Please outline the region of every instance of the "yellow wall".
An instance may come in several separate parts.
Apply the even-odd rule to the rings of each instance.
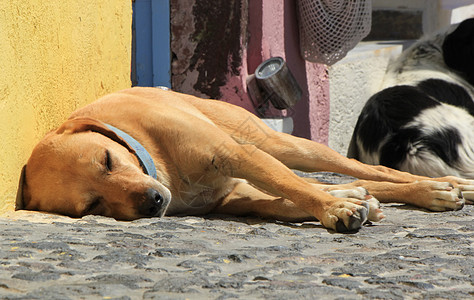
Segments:
[[[13,1],[1,0],[0,5],[0,203],[0,212],[13,209],[20,169],[29,156],[33,147],[46,132],[56,127],[66,119],[71,111],[92,101],[102,95],[115,90],[130,87],[131,33],[131,21],[132,15],[131,0],[29,0]]]

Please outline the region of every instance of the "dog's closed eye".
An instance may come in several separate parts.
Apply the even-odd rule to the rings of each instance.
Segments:
[[[105,168],[108,173],[112,171],[113,167],[112,159],[110,154],[109,150],[106,150],[105,152],[105,156],[103,164],[104,164]]]

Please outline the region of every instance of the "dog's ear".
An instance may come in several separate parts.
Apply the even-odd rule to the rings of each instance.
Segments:
[[[446,37],[442,46],[445,63],[451,68],[464,74],[469,82],[474,85],[474,59],[473,61],[474,53],[474,17],[461,22],[455,30]]]
[[[88,131],[95,132],[99,133],[109,138],[127,148],[131,153],[135,153],[135,150],[122,138],[100,121],[92,118],[86,117],[76,117],[68,120],[59,127],[56,131],[57,134],[71,134]]]
[[[26,170],[26,165],[24,165],[21,171],[17,193],[15,205],[15,210],[20,210],[25,208],[27,203],[29,203],[30,197],[26,180],[26,174],[25,176]]]

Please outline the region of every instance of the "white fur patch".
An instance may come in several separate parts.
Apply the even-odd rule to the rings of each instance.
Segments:
[[[412,127],[417,128],[427,135],[431,134],[445,128],[455,128],[458,132],[462,142],[457,148],[459,156],[458,162],[452,166],[448,165],[439,157],[425,148],[422,142],[410,144],[407,153],[406,160],[401,164],[400,169],[414,174],[435,177],[440,177],[449,174],[460,177],[469,178],[474,178],[474,118],[465,110],[461,108],[446,104],[444,104],[424,110],[411,122],[405,125],[404,128],[408,128]]]

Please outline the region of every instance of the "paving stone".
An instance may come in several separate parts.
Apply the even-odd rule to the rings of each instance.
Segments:
[[[362,285],[358,281],[350,279],[333,277],[335,278],[327,278],[322,281],[324,283],[331,286],[334,286],[350,290],[353,290],[358,288]]]
[[[387,218],[380,223],[366,224],[359,232],[351,234],[338,234],[325,229],[317,222],[291,223],[249,217],[245,218],[217,215],[201,217],[171,217],[142,219],[130,222],[122,222],[99,216],[90,216],[80,219],[30,212],[12,213],[10,217],[0,217],[0,299],[318,299],[474,299],[474,261],[473,257],[474,227],[474,206],[469,205],[456,212],[431,213],[405,205],[383,204],[383,208]],[[352,179],[332,174],[318,174],[318,179],[341,182]]]

